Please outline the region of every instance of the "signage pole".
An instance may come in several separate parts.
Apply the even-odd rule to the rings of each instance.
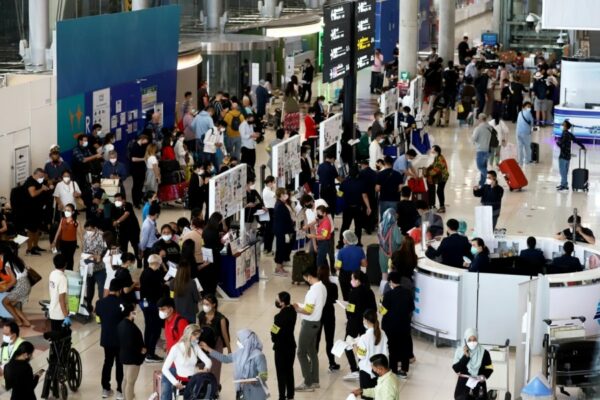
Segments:
[[[357,139],[356,129],[354,127],[354,118],[356,111],[356,83],[357,79],[356,50],[356,46],[357,36],[354,28],[349,30],[350,36],[350,57],[349,70],[343,81],[344,98],[343,99],[343,131],[341,143],[337,145],[347,146],[347,141]],[[350,160],[343,160],[350,165],[356,163],[356,146],[352,146],[352,153]],[[349,26],[356,27],[356,16],[354,10],[350,14],[350,22]]]

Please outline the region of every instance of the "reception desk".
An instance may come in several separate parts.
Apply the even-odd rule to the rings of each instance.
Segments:
[[[461,340],[464,330],[469,327],[477,327],[479,331],[480,341],[487,344],[502,344],[509,338],[513,344],[518,341],[522,322],[519,311],[519,285],[532,279],[536,279],[544,294],[543,305],[537,319],[558,318],[582,315],[586,317],[585,327],[587,336],[600,336],[600,321],[596,311],[600,304],[600,269],[587,269],[581,272],[532,277],[508,273],[471,273],[464,269],[447,266],[426,257],[418,244],[419,263],[415,273],[415,309],[413,320],[415,329],[429,335],[435,335],[451,341]],[[526,249],[526,236],[511,236],[486,242],[492,253],[496,253],[501,249]],[[538,248],[543,251],[546,258],[551,259],[559,255],[564,242],[550,238],[537,238]],[[582,244],[575,244],[575,255],[588,268],[590,256],[600,256],[600,251],[593,246]]]
[[[554,110],[554,121],[553,132],[555,137],[560,137],[562,134],[562,122],[567,119],[573,124],[572,133],[578,138],[585,140],[596,140],[600,139],[600,108],[596,109],[573,108],[562,106],[556,106]]]

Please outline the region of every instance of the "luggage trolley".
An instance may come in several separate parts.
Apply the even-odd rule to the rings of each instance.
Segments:
[[[511,396],[509,384],[510,341],[508,338],[503,346],[486,345],[482,346],[489,352],[494,368],[494,372],[487,381],[488,398],[494,400],[498,398],[498,391],[502,391],[505,393],[504,400],[510,400]]]

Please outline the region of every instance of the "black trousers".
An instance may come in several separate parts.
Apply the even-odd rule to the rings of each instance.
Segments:
[[[270,252],[272,251],[273,246],[274,234],[273,230],[274,224],[274,208],[269,208],[268,210],[270,218],[264,225],[265,230],[264,239],[263,237],[264,245],[264,250]]]
[[[77,246],[77,241],[66,241],[60,240],[59,246],[61,253],[65,258],[66,262],[66,269],[72,271],[74,266],[74,256]]]
[[[296,347],[291,347],[287,348],[274,350],[275,364],[279,394],[279,400],[294,399],[294,373],[293,368],[295,357]]]
[[[377,378],[372,378],[369,373],[366,372],[361,370],[359,374],[359,379],[360,387],[361,389],[374,388],[377,384]],[[363,399],[371,399],[373,398],[362,396],[360,397]]]
[[[356,372],[358,371],[358,367],[355,355],[353,351],[351,350],[345,350],[345,352],[349,365],[351,372]]]
[[[428,202],[430,207],[434,209],[436,202],[436,192],[439,202],[439,207],[444,207],[445,203],[445,190],[446,182],[440,182],[436,184],[428,184]]]
[[[408,373],[410,365],[410,359],[413,355],[413,345],[410,331],[406,332],[390,332],[388,336],[388,344],[390,368],[393,373],[398,373],[398,363],[400,363],[400,370]]]
[[[163,321],[159,318],[158,309],[156,304],[151,303],[146,307],[144,307],[142,311],[144,316],[145,325],[144,332],[144,342],[147,349],[147,355],[150,356],[155,355],[156,346],[161,334],[161,330],[163,325]]]
[[[133,179],[131,199],[134,206],[139,207],[142,205],[142,198],[143,194],[142,193],[145,177],[145,165],[143,165],[143,168],[136,167],[131,169],[132,181]]]
[[[117,391],[122,392],[123,370],[123,366],[119,358],[119,347],[104,347],[104,352],[105,356],[102,370],[101,381],[102,388],[106,390],[110,390],[111,388],[110,381],[111,383],[111,375],[113,364],[116,364],[116,371]]]
[[[346,301],[348,300],[350,289],[351,291],[351,282],[350,284],[351,278],[352,272],[351,272],[341,269],[339,272],[338,277],[343,300]]]
[[[335,329],[335,313],[333,307],[334,306],[329,304],[330,310],[323,310],[319,331],[316,342],[317,351],[318,353],[322,331],[325,331],[326,352],[330,365],[336,364],[334,355],[331,352],[334,343]]]
[[[128,245],[131,244],[132,248],[131,252],[135,255],[137,262],[137,267],[142,269],[142,261],[139,257],[139,239],[140,233],[133,233],[126,231],[119,231],[118,238],[120,250],[124,254],[128,252]],[[129,216],[132,217],[136,216]]]
[[[310,83],[305,83],[303,84],[302,85],[302,91],[301,95],[300,102],[310,102],[312,97],[312,84]]]
[[[250,149],[245,147],[241,147],[241,158],[240,162],[242,163],[246,163],[253,170],[254,170],[256,162],[256,150],[254,149]]]
[[[360,206],[346,206],[343,212],[342,217],[342,223],[339,236],[339,245],[343,244],[343,232],[350,228],[353,221],[354,223],[354,231],[358,239],[359,244],[361,243],[362,231],[362,211]]]
[[[377,226],[378,214],[377,207],[378,203],[375,195],[368,195],[371,210],[371,214],[369,215],[366,214],[366,207],[362,211],[363,218],[361,226],[369,234],[377,230]]]

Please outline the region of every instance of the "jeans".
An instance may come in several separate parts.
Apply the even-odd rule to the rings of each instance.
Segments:
[[[240,136],[234,137],[227,136],[226,147],[227,152],[228,152],[231,157],[235,157],[238,161],[240,161],[241,155],[241,138]]]
[[[379,201],[379,213],[380,221],[383,217],[383,215],[386,210],[392,208],[396,210],[398,203],[398,201]]]
[[[531,163],[531,134],[524,134],[522,135],[517,135],[517,160],[520,165],[528,164]]]
[[[297,354],[305,384],[308,386],[319,382],[319,363],[316,345],[317,336],[319,333],[320,322],[310,321],[303,320],[301,326]]]
[[[559,165],[559,169],[561,178],[561,182],[560,185],[566,188],[568,188],[568,175],[570,164],[570,160],[562,159],[564,158],[560,158],[558,159]]]
[[[110,380],[111,382],[111,375],[113,363],[116,364],[116,371],[117,391],[122,392],[123,372],[123,366],[119,359],[119,347],[104,347],[104,360],[101,377],[101,384],[103,389],[107,390],[111,390]]]
[[[329,267],[329,265],[327,261],[327,257],[329,252],[331,241],[329,240],[317,240],[317,258],[316,256],[317,267],[325,266]]]
[[[171,400],[173,397],[173,386],[169,380],[168,380],[164,374],[162,374],[161,383],[161,390],[160,399],[163,400]],[[176,368],[174,367],[170,367],[169,370],[170,371],[172,375],[176,376]]]
[[[478,151],[476,154],[476,161],[477,169],[479,170],[480,174],[479,186],[483,186],[485,183],[487,175],[487,165],[489,154],[489,152],[483,151]]]
[[[144,342],[146,346],[148,356],[155,355],[156,345],[160,336],[163,323],[158,314],[158,309],[156,304],[149,303],[148,306],[142,309],[144,317],[145,324],[144,335]]]
[[[101,270],[93,273],[87,277],[86,290],[86,301],[88,306],[91,307],[93,303],[94,293],[96,285],[98,289],[98,299],[103,299],[105,280],[106,282],[106,269]]]

